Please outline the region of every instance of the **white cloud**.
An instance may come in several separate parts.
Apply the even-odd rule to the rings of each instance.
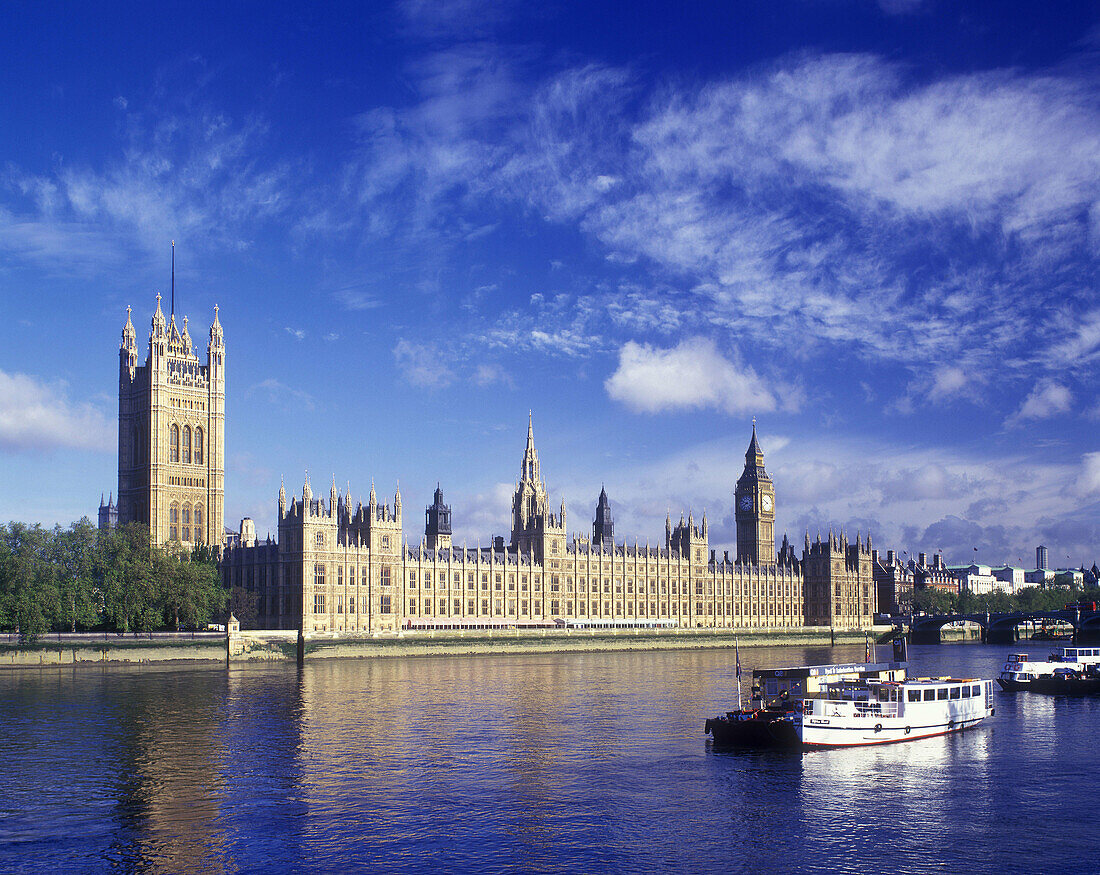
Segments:
[[[405,379],[414,386],[432,389],[444,389],[453,382],[454,376],[453,368],[444,359],[440,350],[432,345],[412,342],[401,338],[394,347],[393,353],[396,364]]]
[[[1072,393],[1066,386],[1053,381],[1045,381],[1038,383],[1027,397],[1018,411],[1005,420],[1006,427],[1014,427],[1026,420],[1048,418],[1069,411],[1072,400]]]
[[[1080,474],[1075,485],[1075,492],[1083,498],[1100,499],[1100,452],[1085,453],[1082,458]]]
[[[683,341],[674,348],[665,349],[629,342],[621,347],[618,368],[604,383],[608,395],[638,412],[655,413],[665,410],[712,408],[730,413],[773,410],[777,407],[775,397],[751,368],[730,361],[721,355],[713,341],[701,337]]]
[[[247,394],[259,393],[266,397],[270,404],[282,407],[294,407],[311,411],[316,407],[314,398],[308,393],[303,390],[294,388],[285,384],[274,378],[268,378],[250,387]]]
[[[22,451],[69,447],[104,452],[114,451],[117,447],[115,426],[93,405],[70,402],[64,383],[46,383],[33,376],[0,371],[0,449]]]
[[[943,400],[956,395],[963,391],[970,384],[970,376],[962,367],[944,365],[935,369],[932,374],[932,385],[929,391],[929,398],[934,401]]]

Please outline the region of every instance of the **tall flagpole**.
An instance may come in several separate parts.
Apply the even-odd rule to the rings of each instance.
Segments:
[[[738,699],[738,710],[741,710],[742,706],[741,672],[741,667],[739,655],[739,649],[737,640],[735,638],[735,645],[736,667],[735,671],[737,683]]]
[[[174,315],[174,250],[175,244],[173,239],[171,242],[172,251],[171,262],[172,267],[171,270],[171,315]]]

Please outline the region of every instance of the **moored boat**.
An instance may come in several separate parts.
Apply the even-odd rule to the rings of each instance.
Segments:
[[[794,715],[793,725],[802,747],[809,748],[864,746],[916,740],[960,731],[973,727],[995,714],[993,703],[993,681],[969,678],[921,678],[902,681],[871,681],[855,684],[830,684],[824,696],[805,699],[801,714]]]
[[[1037,693],[1075,696],[1100,694],[1100,666],[1091,664],[1082,669],[1058,668],[1052,675],[1039,677],[1031,682],[1028,689]]]
[[[728,712],[724,715],[706,720],[705,733],[711,735],[716,745],[733,747],[798,748],[801,744],[795,726],[808,697],[819,696],[832,684],[866,682],[870,680],[899,681],[906,677],[906,662],[899,661],[884,663],[855,663],[754,670],[750,707]]]
[[[997,681],[1005,691],[1016,691],[1036,689],[1033,685],[1038,680],[1053,677],[1058,670],[1067,669],[1078,672],[1083,672],[1091,666],[1100,666],[1100,647],[1065,647],[1058,651],[1052,652],[1046,661],[1032,661],[1027,653],[1010,654]]]

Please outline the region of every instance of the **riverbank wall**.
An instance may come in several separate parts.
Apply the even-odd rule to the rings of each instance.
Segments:
[[[15,635],[0,641],[0,668],[47,667],[86,664],[213,663],[224,664],[346,658],[382,658],[432,656],[466,656],[539,653],[657,650],[775,646],[825,646],[863,643],[867,637],[886,630],[844,631],[818,627],[799,627],[788,629],[628,629],[444,630],[408,631],[351,637],[310,637],[300,641],[295,630],[245,630],[226,633],[154,633],[142,635],[50,635],[32,643],[19,643]]]

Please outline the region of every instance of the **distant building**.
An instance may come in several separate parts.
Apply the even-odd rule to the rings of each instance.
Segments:
[[[959,593],[959,582],[944,563],[941,554],[934,554],[932,564],[927,563],[927,553],[921,552],[916,559],[909,559],[908,566],[913,576],[913,583],[915,592],[920,592],[929,588],[951,593]]]
[[[1043,587],[1053,584],[1055,573],[1052,569],[1044,568],[1039,568],[1031,571],[1026,571],[1024,575],[1025,581],[1025,585]]]
[[[98,512],[98,527],[100,531],[105,531],[117,528],[119,523],[119,515],[117,505],[113,503],[113,492],[104,505],[102,493],[101,495],[101,502]]]
[[[993,575],[991,567],[983,564],[974,563],[966,566],[949,566],[948,569],[958,582],[960,592],[967,591],[976,595],[987,594],[1003,589],[999,580]]]
[[[1048,553],[1047,546],[1039,545],[1036,549],[1036,568],[1039,570],[1044,570],[1049,568]]]
[[[887,550],[883,559],[878,550],[872,550],[872,565],[879,611],[885,613],[907,613],[913,610],[914,576],[911,568],[899,560],[894,550]]]
[[[1026,573],[1024,569],[1007,565],[999,568],[992,568],[991,572],[993,576],[1000,584],[999,588],[1000,590],[1013,594],[1025,586],[1025,575]]]
[[[1066,568],[1068,569],[1058,569],[1054,574],[1053,585],[1057,586],[1079,588],[1083,586],[1084,582],[1084,572],[1080,569]]]

